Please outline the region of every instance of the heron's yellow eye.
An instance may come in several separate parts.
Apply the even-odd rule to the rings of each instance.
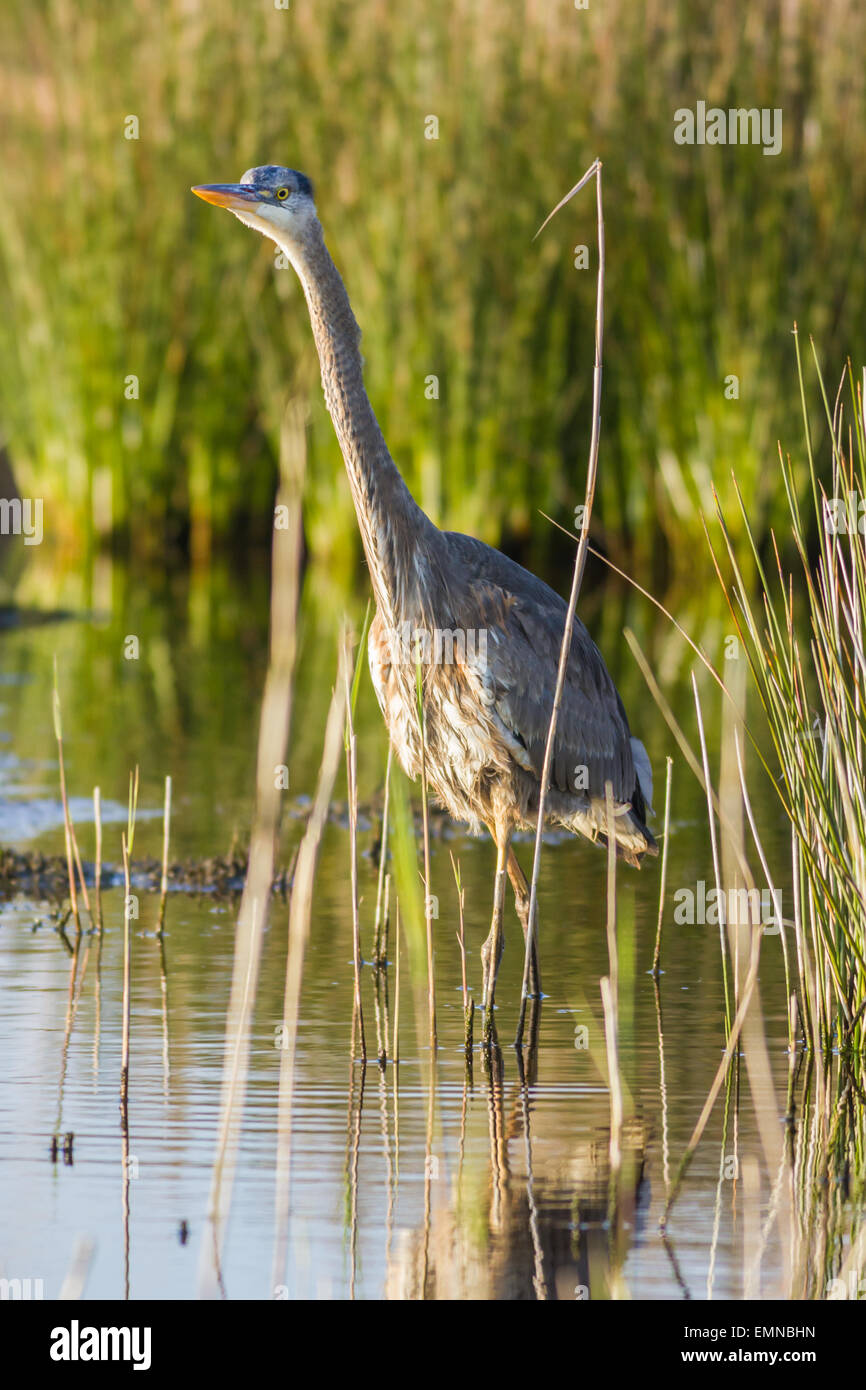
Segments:
[[[289,195],[289,189],[285,187],[281,187],[276,192],[276,196],[278,200],[283,201],[287,199]]]

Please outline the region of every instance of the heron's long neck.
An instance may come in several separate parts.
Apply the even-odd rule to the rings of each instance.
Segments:
[[[290,253],[306,294],[319,359],[324,394],[345,462],[376,599],[385,622],[393,626],[425,606],[427,585],[438,572],[441,533],[415,502],[390,455],[364,385],[359,330],[342,280],[322,239],[318,237],[302,254]],[[418,563],[423,551],[425,567]]]

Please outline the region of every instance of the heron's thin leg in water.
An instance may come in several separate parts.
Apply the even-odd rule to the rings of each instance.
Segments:
[[[497,859],[492,922],[490,932],[482,947],[481,954],[483,966],[483,1002],[486,1013],[485,1022],[485,1033],[489,1035],[493,1012],[496,979],[504,945],[504,933],[503,929],[505,882],[509,841],[509,832],[500,830],[495,836],[497,847]]]
[[[508,844],[507,869],[514,893],[516,910],[521,923],[525,942],[529,924],[530,891],[529,885],[512,845]],[[530,964],[529,991],[533,997],[541,997],[541,989],[537,950],[537,940],[533,940]]]

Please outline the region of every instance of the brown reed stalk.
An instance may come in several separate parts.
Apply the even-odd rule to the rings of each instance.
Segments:
[[[101,798],[99,786],[95,786],[93,794],[95,834],[95,870],[94,895],[95,915],[94,920],[97,931],[101,934],[103,930],[103,921],[101,887],[102,861],[102,833],[101,810]]]
[[[392,1060],[398,1069],[400,1060],[399,1047],[400,984],[400,914],[399,899],[395,899],[394,947],[395,951],[395,994],[392,1051]]]
[[[57,1296],[60,1301],[77,1301],[82,1297],[96,1249],[96,1243],[91,1237],[79,1235],[75,1241],[71,1259]]]
[[[386,771],[379,855],[379,866],[374,927],[374,965],[376,969],[383,969],[387,962],[388,903],[386,888],[386,878],[390,786],[393,756],[393,748],[389,741]]]
[[[660,973],[661,944],[667,872],[668,844],[670,820],[670,806],[673,760],[669,755],[666,760],[666,785],[663,835],[662,840],[662,854],[660,872],[659,903],[656,939],[651,973],[657,977]]]
[[[64,820],[65,844],[70,902],[77,933],[81,934],[81,925],[72,848],[72,824],[68,801],[63,750],[61,706],[58,683],[57,659],[55,654],[53,669],[54,673],[53,696],[53,718],[55,738],[57,742],[61,797]]]
[[[554,215],[595,176],[599,261],[597,284],[592,406],[592,424],[582,529],[576,555],[571,590],[564,627],[555,691],[547,737],[540,787],[530,892],[529,918],[526,939],[520,1015],[515,1043],[519,1047],[522,1043],[532,954],[536,932],[538,886],[547,789],[549,785],[558,717],[570,654],[575,612],[582,582],[589,539],[589,529],[597,476],[601,418],[602,352],[603,347],[605,250],[601,171],[601,161],[597,158],[584,175],[548,216],[536,235],[540,234]]]
[[[765,878],[774,906],[774,917],[779,914],[778,923],[781,939],[786,987],[786,998],[796,1000],[796,995],[792,992],[790,966],[786,934],[786,924],[781,918],[781,898],[776,890],[765,852],[757,828],[748,791],[745,775],[742,750],[740,745],[739,730],[734,729],[734,740],[740,789],[743,805]],[[794,1019],[791,1008],[787,1010],[789,1050],[794,1051]]]
[[[726,1047],[704,1105],[682,1158],[660,1222],[660,1230],[665,1231],[670,1211],[678,1195],[683,1179],[702,1136],[734,1054],[751,1001],[758,975],[762,929],[759,925],[752,933],[749,966],[743,985],[739,1006],[727,1039]]]
[[[725,933],[727,912],[721,907],[724,902],[714,807],[714,795],[709,770],[708,754],[705,736],[701,704],[695,675],[692,670],[691,681],[696,707],[698,733],[701,753],[705,792],[707,801],[708,821],[716,889],[720,907],[719,916],[719,927],[724,991],[726,1034],[730,1033],[731,1021],[731,1010],[727,963],[727,954]]]
[[[344,680],[346,690],[345,707],[345,744],[350,840],[350,869],[353,948],[354,992],[354,1011],[358,1021],[361,1062],[366,1062],[367,1056],[361,985],[361,971],[362,967],[358,889],[357,825],[358,815],[356,745],[352,712],[352,701],[349,690],[348,663],[345,663]]]
[[[199,1292],[214,1297],[222,1287],[222,1251],[231,1203],[249,1065],[251,1026],[272,884],[283,797],[274,767],[285,765],[291,724],[302,545],[301,507],[306,461],[305,412],[297,402],[291,401],[284,414],[280,450],[280,483],[276,501],[272,548],[269,661],[262,701],[256,763],[256,798],[247,872],[237,919],[231,989],[227,1013],[220,1112],[208,1203],[208,1229],[202,1244],[199,1263]]]
[[[340,649],[338,674],[327,717],[321,762],[311,810],[296,858],[290,898],[277,1115],[277,1153],[275,1183],[275,1230],[272,1281],[274,1289],[284,1280],[288,1245],[288,1229],[290,1205],[292,1110],[298,1026],[305,951],[309,937],[316,866],[340,759],[345,719],[346,678],[349,667],[348,647],[344,642]]]
[[[612,784],[608,780],[605,784],[605,808],[607,839],[607,897],[606,930],[609,961],[609,975],[599,980],[604,1013],[609,1083],[611,1123],[609,1144],[612,1186],[614,1194],[622,1157],[623,1099],[619,1063],[618,1007],[619,1003],[618,986],[619,968],[616,929],[616,840]]]
[[[763,930],[759,923],[752,928],[748,966],[734,1017],[727,1034],[725,1049],[702,1110],[688,1143],[671,1187],[659,1225],[661,1232],[665,1232],[670,1212],[678,1196],[683,1179],[702,1136],[735,1053],[757,983]],[[706,794],[710,815],[716,813],[723,831],[729,833],[730,850],[748,888],[754,888],[754,881],[740,843],[730,824],[725,808],[720,803],[711,785],[702,764],[696,757],[650,669],[649,665],[632,632],[626,628],[625,636],[657,705],[673,734],[688,765]]]
[[[122,832],[121,840],[124,878],[124,944],[122,1000],[122,1037],[120,1099],[122,1118],[125,1126],[128,1111],[128,1096],[130,1037],[130,1014],[131,938],[130,923],[131,897],[129,847],[126,833]]]
[[[391,887],[392,877],[390,873],[385,874],[383,911],[381,937],[381,954],[382,968],[386,970],[388,961],[391,903]]]
[[[92,925],[93,919],[88,890],[81,860],[74,824],[70,819],[71,842],[74,860],[76,866],[79,882],[81,895],[83,899],[85,908]]]
[[[462,992],[464,1016],[464,1047],[467,1053],[471,1053],[473,1042],[474,999],[469,995],[467,983],[464,910],[465,904],[465,890],[462,884],[459,863],[449,851],[457,892],[459,927],[457,935],[461,959]]]
[[[438,1046],[437,1034],[433,942],[431,882],[428,792],[426,762],[426,727],[423,705],[423,680],[420,656],[416,651],[416,690],[421,749],[421,784],[424,873],[425,914],[428,986],[428,1018],[430,1047],[434,1052]]]
[[[172,784],[171,775],[166,775],[165,783],[162,868],[157,933],[160,937],[164,931],[168,886],[168,863],[170,831]]]

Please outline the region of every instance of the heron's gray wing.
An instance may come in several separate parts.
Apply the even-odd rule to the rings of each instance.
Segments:
[[[505,729],[521,744],[539,781],[541,777],[567,607],[562,598],[534,575],[475,539],[448,533],[448,540],[466,571],[482,616],[489,611],[490,620],[486,627],[486,667],[484,675],[492,706]],[[551,784],[562,792],[586,790],[593,796],[603,796],[606,779],[611,781],[616,801],[631,802],[637,782],[628,723],[622,703],[600,653],[579,618],[575,620],[554,747]]]

